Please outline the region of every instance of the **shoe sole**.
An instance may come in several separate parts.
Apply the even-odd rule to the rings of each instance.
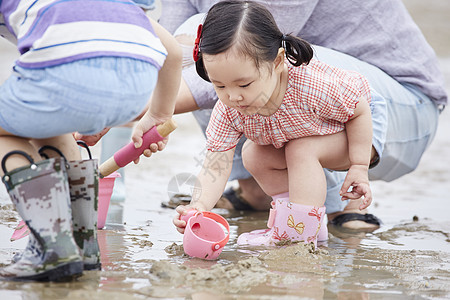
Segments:
[[[67,282],[82,276],[83,270],[83,261],[73,262],[65,264],[39,274],[28,276],[7,277],[3,277],[4,280],[13,281],[31,281],[50,282],[48,281],[57,282]]]
[[[83,267],[84,270],[87,271],[97,270],[100,271],[101,269],[101,263],[91,264],[87,264],[85,263]]]

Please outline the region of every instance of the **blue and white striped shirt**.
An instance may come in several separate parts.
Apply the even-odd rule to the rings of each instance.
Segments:
[[[151,24],[143,10],[130,0],[0,0],[0,34],[17,45],[20,55],[17,65],[27,68],[39,68],[57,65],[87,58],[103,56],[116,56],[133,58],[150,62],[158,68],[162,66],[167,54],[166,50],[152,28]]]

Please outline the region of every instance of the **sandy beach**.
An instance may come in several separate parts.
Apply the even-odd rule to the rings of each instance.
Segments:
[[[175,190],[182,192],[189,187],[174,184],[174,179],[199,172],[205,146],[202,133],[191,114],[174,116],[179,128],[171,135],[167,149],[136,165],[125,166],[127,195],[125,203],[111,203],[106,226],[99,233],[103,270],[89,271],[72,283],[20,283],[0,281],[0,298],[9,300],[22,299],[76,299],[253,299],[450,299],[450,155],[450,112],[448,108],[441,114],[439,129],[432,144],[425,154],[419,166],[414,172],[390,183],[376,181],[371,183],[375,199],[369,211],[384,221],[381,228],[372,233],[356,233],[329,227],[330,235],[328,242],[320,244],[318,252],[301,245],[269,250],[236,246],[237,236],[242,232],[265,227],[267,212],[242,213],[220,209],[213,210],[228,219],[230,226],[230,240],[216,262],[190,258],[182,253],[182,235],[177,232],[172,224],[174,210],[160,206]],[[425,3],[417,0],[404,0],[407,7],[437,54],[446,80],[446,88],[450,94],[450,2],[446,0],[432,0]],[[27,238],[10,243],[10,238],[19,219],[11,204],[3,184],[0,188],[0,267],[9,264],[13,255],[25,247]],[[17,55],[12,46],[0,41],[2,60],[0,64],[0,83],[6,79]],[[101,145],[92,148],[94,154],[98,157]]]

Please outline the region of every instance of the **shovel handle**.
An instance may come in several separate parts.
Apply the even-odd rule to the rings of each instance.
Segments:
[[[145,150],[149,148],[150,144],[155,143],[161,141],[177,128],[177,124],[171,119],[163,123],[153,127],[143,135],[143,142],[140,148],[135,148],[134,144],[135,143],[131,142],[117,151],[113,156],[100,165],[99,170],[100,176],[101,178],[105,177],[109,175],[120,168],[125,166],[139,157]]]

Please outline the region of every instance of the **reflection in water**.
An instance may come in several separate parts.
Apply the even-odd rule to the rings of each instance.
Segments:
[[[109,207],[106,222],[107,224],[112,225],[118,226],[123,225],[124,221],[124,208],[122,203],[118,203],[112,202]]]
[[[448,232],[437,224],[421,222],[399,224],[381,229],[373,234],[357,233],[339,229],[329,226],[330,237],[328,243],[320,245],[320,251],[313,251],[308,247],[301,245],[269,249],[239,247],[235,244],[238,233],[263,227],[268,213],[243,214],[224,210],[215,210],[224,215],[230,221],[232,237],[217,261],[206,261],[187,257],[181,250],[181,236],[171,227],[170,220],[174,210],[155,207],[148,211],[148,219],[136,220],[125,225],[122,219],[125,214],[120,205],[110,210],[112,214],[104,229],[97,232],[101,251],[102,271],[87,272],[75,282],[59,284],[53,283],[28,283],[0,282],[0,295],[5,295],[5,299],[103,299],[107,297],[113,299],[144,299],[151,297],[206,299],[229,299],[238,294],[247,299],[259,299],[270,294],[274,298],[304,297],[310,299],[367,299],[371,296],[393,299],[414,299],[418,295],[432,297],[444,297],[449,294],[447,284],[450,277],[450,251],[442,252],[427,250],[404,250],[401,241],[407,235],[416,240],[438,241],[448,245]],[[2,236],[10,236],[14,227],[1,225]],[[8,264],[11,254],[0,256],[2,263]]]
[[[267,250],[255,247],[238,247],[235,242],[239,234],[264,227],[267,219],[267,212],[246,213],[217,209],[213,211],[226,217],[230,224],[230,240],[217,261],[207,261],[189,258],[182,252],[182,236],[176,232],[171,223],[175,210],[161,207],[156,186],[149,185],[137,192],[132,188],[125,204],[111,204],[105,228],[97,232],[101,252],[102,270],[87,272],[75,282],[61,284],[0,282],[0,295],[7,299],[105,299],[147,299],[151,297],[201,299],[230,299],[238,295],[247,299],[260,299],[268,295],[274,298],[343,299],[367,299],[371,296],[393,299],[415,299],[417,295],[430,297],[445,298],[449,293],[448,282],[450,278],[450,248],[448,225],[424,220],[386,225],[372,234],[352,232],[329,226],[330,237],[327,243],[320,244],[320,251],[314,252],[302,245]],[[12,243],[8,240],[17,222],[14,213],[3,214],[0,227],[2,250],[0,263],[7,264],[16,248],[23,248],[26,243],[25,239]],[[127,172],[135,183],[142,179],[140,172]],[[151,195],[157,200],[150,200],[145,195]]]

